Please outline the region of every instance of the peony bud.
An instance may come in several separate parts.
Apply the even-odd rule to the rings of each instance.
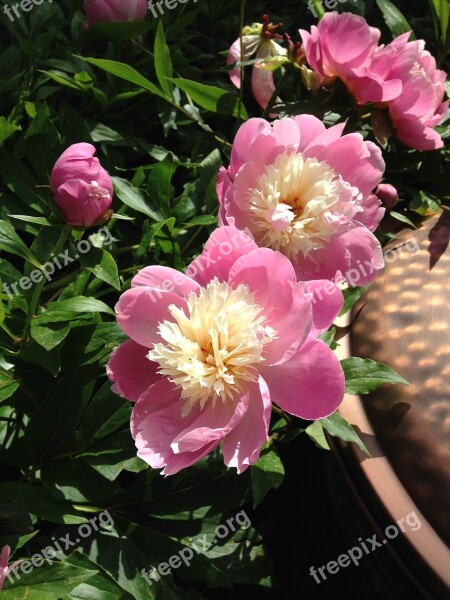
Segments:
[[[50,188],[53,194],[55,204],[59,209],[63,219],[67,223],[76,227],[90,227],[102,221],[112,203],[113,187],[112,182],[107,172],[100,164],[98,158],[94,157],[95,149],[92,145],[85,143],[71,145],[60,157],[53,168],[50,180]]]
[[[394,207],[397,203],[399,199],[398,193],[396,188],[389,184],[380,184],[376,190],[376,194],[382,203],[385,208],[390,209]]]
[[[137,21],[145,19],[147,12],[147,0],[85,0],[84,5],[84,10],[88,20],[87,26],[90,27],[96,23],[107,22],[122,22]]]

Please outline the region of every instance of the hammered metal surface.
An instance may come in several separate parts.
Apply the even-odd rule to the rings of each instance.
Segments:
[[[407,230],[400,233],[397,240],[386,249],[387,266],[353,310],[350,340],[352,355],[375,360],[386,364],[401,374],[412,386],[384,386],[363,400],[367,415],[388,458],[407,491],[443,540],[450,544],[450,249],[450,212],[445,212],[427,220],[418,231]]]

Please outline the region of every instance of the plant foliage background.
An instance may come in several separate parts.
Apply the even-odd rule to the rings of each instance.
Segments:
[[[10,298],[3,290],[0,308],[0,546],[10,544],[16,558],[30,557],[69,531],[76,538],[76,527],[107,508],[115,523],[113,530],[103,529],[83,541],[64,559],[36,569],[2,591],[4,599],[124,600],[220,598],[220,588],[236,587],[244,596],[267,597],[270,588],[282,586],[283,571],[276,562],[277,548],[263,543],[265,528],[240,530],[194,559],[190,568],[183,567],[149,587],[140,570],[166,560],[198,536],[214,537],[214,527],[244,507],[250,516],[258,503],[269,508],[274,492],[264,501],[267,491],[280,486],[285,472],[278,449],[308,428],[308,423],[274,420],[272,440],[259,462],[240,477],[227,470],[215,454],[178,475],[165,479],[137,458],[129,429],[131,405],[112,393],[104,370],[109,354],[123,339],[111,309],[138,269],[155,263],[182,270],[196,256],[217,222],[216,174],[220,165],[228,163],[232,140],[243,119],[261,114],[246,79],[241,99],[229,80],[225,66],[227,50],[243,24],[259,21],[264,11],[297,41],[299,27],[307,28],[316,22],[303,1],[274,1],[262,5],[231,0],[204,0],[177,6],[157,22],[150,14],[144,23],[100,25],[86,32],[80,1],[64,0],[45,2],[12,23],[4,15],[0,41],[0,282],[12,284],[49,259],[64,231],[50,217],[49,175],[56,159],[68,145],[83,141],[93,143],[103,166],[113,175],[115,217],[106,225],[114,242],[106,246],[94,230],[63,239],[63,247],[73,258],[82,235],[95,247],[81,258],[70,263],[45,284],[39,312],[34,318],[33,288]],[[383,227],[383,241],[398,227],[432,213],[449,199],[449,150],[422,153],[387,144],[384,153],[387,164],[386,180],[398,187],[401,200]],[[279,92],[285,103],[276,109],[279,114],[313,113],[330,124],[347,119],[347,132],[361,127],[366,136],[372,136],[369,117],[351,103],[346,95],[310,96],[295,68],[288,69]],[[443,69],[448,70],[448,35],[444,2],[395,2],[418,37],[424,37]],[[371,25],[381,27],[386,43],[409,26],[388,1],[343,3],[340,8],[364,14]],[[296,476],[301,486],[307,453],[295,456]],[[322,425],[307,433],[326,446]],[[449,118],[439,128],[445,140],[450,136]],[[332,432],[338,423],[322,424]]]

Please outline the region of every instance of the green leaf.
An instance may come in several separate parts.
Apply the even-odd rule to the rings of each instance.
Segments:
[[[0,221],[0,249],[23,258],[29,262],[34,266],[39,268],[40,264],[17,234],[12,226],[8,223],[4,221]]]
[[[366,455],[370,456],[370,454],[366,447],[353,428],[340,414],[337,412],[324,419],[320,419],[319,422],[327,431],[331,436],[340,438],[345,441],[355,443]]]
[[[167,99],[164,93],[136,70],[130,66],[124,63],[109,60],[83,57],[78,55],[77,57],[107,72],[151,93],[164,99]]]
[[[306,428],[305,432],[315,444],[318,447],[325,450],[331,450],[328,441],[325,435],[324,428],[320,420],[314,422]]]
[[[37,321],[38,317],[33,320],[31,326],[31,336],[37,343],[48,351],[50,351],[57,347],[68,335],[71,327],[71,323],[60,322],[41,324]]]
[[[278,489],[283,482],[285,473],[284,468],[278,453],[273,444],[271,447],[263,451],[259,459],[251,468],[251,472],[253,499],[253,508],[256,508],[262,501],[271,489]]]
[[[65,600],[133,600],[133,596],[123,590],[105,570],[99,565],[90,560],[87,556],[79,551],[75,551],[65,560],[72,565],[88,569],[96,570],[99,572],[89,579],[87,583],[82,583],[75,588]]]
[[[12,396],[19,386],[20,382],[14,379],[13,375],[4,369],[0,369],[0,403]]]
[[[120,284],[117,265],[112,255],[108,252],[100,248],[92,247],[89,253],[80,256],[80,262],[82,266],[94,274],[99,279],[118,290],[120,290]]]
[[[248,120],[248,114],[243,105],[239,110],[239,97],[218,87],[204,84],[182,78],[176,78],[171,80],[174,84],[182,90],[197,104],[201,107],[212,112],[229,115],[238,118],[240,113],[242,120]]]
[[[90,559],[95,563],[99,564],[114,581],[125,591],[129,593],[134,600],[154,600],[155,596],[155,588],[149,585],[143,576],[141,571],[144,566],[148,567],[148,560],[136,547],[128,538],[123,537],[119,538],[113,535],[103,532],[97,536],[96,543],[91,545],[88,554]]]
[[[193,218],[183,225],[187,228],[192,227],[212,225],[217,225],[217,216],[213,215],[200,215]]]
[[[413,211],[422,216],[430,216],[437,213],[441,208],[441,203],[440,199],[430,193],[419,191],[414,196],[410,203],[409,208]]]
[[[4,116],[0,116],[0,146],[7,139],[16,131],[21,130],[21,127],[10,123],[8,121]]]
[[[135,187],[127,180],[116,177],[112,177],[116,193],[120,200],[125,204],[131,208],[146,215],[155,221],[159,221],[163,218],[162,214],[152,209],[146,200],[144,192]]]
[[[407,32],[411,32],[410,40],[416,39],[411,26],[397,7],[393,3],[388,0],[376,0],[376,2],[383,15],[384,19],[392,34],[395,37]]]
[[[65,454],[79,449],[78,429],[96,381],[100,368],[96,365],[75,368],[71,372],[67,369],[64,373],[50,389],[43,400],[34,411],[29,422],[24,440],[24,444],[27,455],[24,460],[29,460],[26,464],[39,465],[43,464],[51,458]]]
[[[158,81],[162,89],[167,96],[173,99],[173,86],[169,79],[173,77],[173,71],[169,48],[167,45],[164,33],[163,21],[160,19],[156,32],[154,48],[154,58],[155,70]]]
[[[368,288],[368,286],[364,287],[355,287],[349,288],[343,291],[344,298],[344,302],[343,307],[339,315],[340,316],[345,315],[364,294]]]
[[[411,385],[407,381],[394,371],[382,363],[378,363],[372,360],[355,357],[351,357],[340,361],[345,375],[346,393],[353,395],[367,394],[375,390],[383,383]]]
[[[121,491],[118,486],[105,478],[85,462],[80,459],[73,459],[64,461],[51,461],[42,466],[41,477],[42,483],[47,491],[55,498],[61,498],[74,504],[86,502],[95,505],[105,502]]]
[[[323,341],[325,343],[330,347],[336,347],[335,337],[336,333],[336,327],[331,327],[330,329],[322,333],[319,337],[319,339]]]
[[[115,314],[113,310],[106,304],[98,299],[79,296],[57,302],[53,302],[48,305],[45,314],[46,316],[55,315],[66,312],[71,311],[78,313],[106,313],[114,316]]]
[[[389,214],[391,216],[397,220],[408,225],[414,229],[416,229],[416,227],[412,221],[407,217],[403,214],[399,213],[395,211],[390,211]]]
[[[52,351],[42,352],[42,349],[35,340],[31,340],[30,344],[20,349],[20,358],[25,362],[33,364],[37,364],[49,371],[55,378],[59,373],[61,369],[61,359],[60,355],[61,351],[61,345],[57,345]]]
[[[47,218],[43,217],[38,217],[26,215],[7,215],[11,218],[12,218],[26,222],[32,223],[44,226],[51,226],[55,224],[55,223],[50,222]]]
[[[70,503],[53,498],[44,488],[39,485],[34,485],[16,482],[2,482],[0,485],[0,502],[9,502],[16,501],[26,509],[31,514],[35,515],[53,523],[62,524],[80,524],[88,522],[87,518],[76,511]]]
[[[175,190],[171,183],[171,180],[177,168],[177,164],[173,162],[172,156],[168,155],[165,159],[154,166],[149,179],[149,192],[152,200],[157,198],[166,217],[170,216],[170,201],[173,199]]]
[[[2,593],[2,600],[60,600],[61,597],[68,594],[81,583],[87,581],[98,572],[94,570],[89,570],[73,566],[65,562],[54,562],[51,564],[46,563],[38,568],[34,568],[30,561],[31,572],[26,574],[22,571],[19,565],[18,573],[19,577],[11,584],[7,577]]]

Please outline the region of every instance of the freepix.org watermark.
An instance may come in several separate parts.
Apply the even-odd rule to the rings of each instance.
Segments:
[[[308,0],[308,7],[311,12],[315,18],[319,18],[318,17],[317,9],[320,11],[319,6],[323,9],[323,3],[328,10],[332,11],[336,8],[338,4],[343,4],[350,0]],[[352,0],[354,3],[358,0]]]
[[[44,1],[52,4],[54,0],[21,0],[21,1],[11,5],[3,4],[3,12],[7,15],[11,22],[14,22],[16,18],[20,18],[23,12],[29,12],[36,6],[43,5]],[[14,17],[12,13],[14,13]]]
[[[158,0],[160,1],[153,0],[149,0],[148,4],[148,8],[152,14],[155,19],[160,17],[164,15],[166,9],[171,10],[175,8],[180,4],[186,4],[190,0]],[[199,0],[191,0],[196,4]]]
[[[52,544],[42,549],[41,552],[35,554],[28,560],[22,560],[15,567],[11,568],[7,576],[10,582],[14,583],[15,580],[19,580],[22,574],[28,574],[32,572],[34,568],[38,568],[42,566],[46,560],[50,566],[59,552],[65,557],[67,554],[72,552],[82,540],[91,536],[93,532],[98,532],[101,526],[106,529],[111,529],[114,525],[114,521],[107,509],[91,518],[88,523],[81,524],[77,529],[77,537],[73,540],[70,539],[70,533],[58,538],[52,537]]]
[[[358,538],[359,544],[355,546],[339,556],[336,561],[331,561],[317,569],[313,566],[310,567],[310,574],[318,584],[327,579],[327,575],[324,571],[331,575],[337,574],[341,568],[346,568],[352,565],[358,566],[360,561],[364,556],[369,554],[382,547],[398,536],[400,531],[405,532],[406,530],[405,524],[412,531],[418,531],[421,527],[421,523],[415,512],[412,512],[404,518],[399,519],[395,525],[390,525],[385,529],[384,533],[386,537],[382,540],[378,540],[376,534],[366,539]],[[322,578],[320,580],[318,572]]]
[[[208,541],[207,535],[194,539],[188,539],[190,546],[185,546],[177,553],[171,556],[168,560],[150,568],[149,573],[145,568],[141,570],[141,574],[150,586],[162,576],[166,576],[183,565],[189,567],[195,555],[203,554],[239,529],[247,529],[251,526],[251,522],[246,512],[243,510],[228,519],[225,523],[216,526],[214,534],[216,535],[212,541]]]
[[[91,235],[88,240],[80,240],[76,245],[77,253],[72,258],[69,253],[69,250],[59,253],[58,256],[51,255],[51,260],[42,265],[41,267],[34,270],[28,276],[24,276],[14,283],[3,283],[2,290],[11,299],[16,295],[20,294],[19,288],[23,291],[29,290],[34,284],[38,284],[45,278],[50,282],[53,276],[57,271],[63,269],[80,258],[80,256],[88,253],[94,245],[90,242]],[[106,246],[110,245],[113,239],[109,230],[106,226],[96,232],[93,236],[101,236],[101,242],[102,246]]]

